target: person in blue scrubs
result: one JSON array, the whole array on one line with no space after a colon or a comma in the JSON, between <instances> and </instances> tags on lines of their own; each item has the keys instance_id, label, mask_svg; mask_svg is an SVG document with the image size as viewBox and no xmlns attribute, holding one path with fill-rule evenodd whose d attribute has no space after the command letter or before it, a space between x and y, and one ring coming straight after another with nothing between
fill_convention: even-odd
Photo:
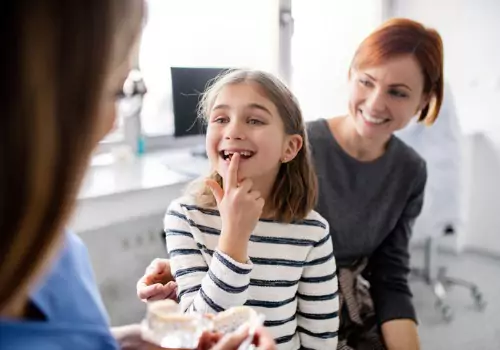
<instances>
[{"instance_id":1,"label":"person in blue scrubs","mask_svg":"<svg viewBox=\"0 0 500 350\"><path fill-rule=\"evenodd\" d=\"M77 236L64 230L72 213L84 173L94 149L102 138L113 129L116 117L115 104L123 94L123 83L132 66L130 58L141 32L144 9L144 0L96 0L74 1L48 0L5 0L0 4L0 40L2 47L0 58L0 105L2 109L0 120L0 349L88 350L151 349L141 338L139 325L129 325L111 329L95 282L86 248ZM220 339L217 335L203 338L201 349L234 350L247 337L247 330ZM259 329L257 342L265 350L273 350L275 345L266 333Z\"/></svg>"},{"instance_id":2,"label":"person in blue scrubs","mask_svg":"<svg viewBox=\"0 0 500 350\"><path fill-rule=\"evenodd\" d=\"M96 285L87 250L80 238L74 234L68 232L65 236L64 246L51 269L40 285L36 287L31 296L30 307L38 322L27 322L15 320L0 320L0 349L4 350L17 349L34 349L42 343L45 350L60 349L62 344L75 344L78 349L151 349L151 345L141 339L139 325L130 325L109 329L108 318ZM215 345L215 349L231 349L230 344L241 342L246 334L234 334ZM218 336L206 334L202 339L200 348L210 348ZM77 302L79 307L74 307Z\"/></svg>"}]
</instances>

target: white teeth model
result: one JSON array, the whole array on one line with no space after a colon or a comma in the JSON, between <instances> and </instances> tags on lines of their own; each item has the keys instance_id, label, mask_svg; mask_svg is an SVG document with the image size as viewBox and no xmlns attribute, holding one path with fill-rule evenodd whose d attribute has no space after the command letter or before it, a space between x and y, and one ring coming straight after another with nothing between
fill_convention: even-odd
<instances>
[{"instance_id":1,"label":"white teeth model","mask_svg":"<svg viewBox=\"0 0 500 350\"><path fill-rule=\"evenodd\" d=\"M377 124L381 124L386 121L386 119L380 118L375 118L371 116L364 113L362 113L363 118L369 122L372 123Z\"/></svg>"},{"instance_id":2,"label":"white teeth model","mask_svg":"<svg viewBox=\"0 0 500 350\"><path fill-rule=\"evenodd\" d=\"M247 306L240 306L236 307L233 307L216 315L213 320L215 330L220 333L224 334L233 332L243 325L247 323L251 326L254 325L256 326L259 321L259 315L256 311L251 308Z\"/></svg>"}]
</instances>

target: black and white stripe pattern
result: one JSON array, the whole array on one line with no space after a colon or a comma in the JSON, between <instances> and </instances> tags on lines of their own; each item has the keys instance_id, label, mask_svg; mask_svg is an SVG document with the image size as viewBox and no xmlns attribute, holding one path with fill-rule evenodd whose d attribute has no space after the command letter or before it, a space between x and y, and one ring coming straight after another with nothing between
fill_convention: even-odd
<instances>
[{"instance_id":1,"label":"black and white stripe pattern","mask_svg":"<svg viewBox=\"0 0 500 350\"><path fill-rule=\"evenodd\" d=\"M197 207L191 199L183 198L171 204L165 217L165 229L167 245L171 260L172 272L177 280L180 305L186 312L217 313L233 306L248 305L266 316L265 324L276 339L279 349L335 349L337 345L337 334L339 323L338 283L332 245L326 221L316 212L311 212L307 219L289 224L283 224L270 220L260 220L250 240L249 249L249 261L245 264L235 261L217 249L221 226L221 220L218 210Z\"/></svg>"}]
</instances>

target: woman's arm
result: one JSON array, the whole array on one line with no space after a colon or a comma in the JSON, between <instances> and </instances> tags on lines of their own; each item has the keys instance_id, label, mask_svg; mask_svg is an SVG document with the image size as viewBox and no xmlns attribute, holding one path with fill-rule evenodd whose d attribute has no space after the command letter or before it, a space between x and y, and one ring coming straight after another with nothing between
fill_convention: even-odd
<instances>
[{"instance_id":1,"label":"woman's arm","mask_svg":"<svg viewBox=\"0 0 500 350\"><path fill-rule=\"evenodd\" d=\"M409 272L409 254L405 241L409 242L409 238L404 240L404 231L394 231L388 238L390 242L385 242L370 260L369 271L366 275L371 285L370 290L374 303L376 315L382 331L382 336L388 350L408 350L419 349L419 343L416 320L416 315L412 301L412 295L408 285L407 276Z\"/></svg>"},{"instance_id":2,"label":"woman's arm","mask_svg":"<svg viewBox=\"0 0 500 350\"><path fill-rule=\"evenodd\" d=\"M298 328L301 344L301 348L310 349L336 349L338 341L339 313L338 280L336 274L336 263L333 254L332 240L327 229L325 235L312 249L307 258L306 265L298 287L298 305L297 320Z\"/></svg>"},{"instance_id":3,"label":"woman's arm","mask_svg":"<svg viewBox=\"0 0 500 350\"><path fill-rule=\"evenodd\" d=\"M381 327L383 337L387 350L420 350L419 340L416 323L412 320L404 319L386 321Z\"/></svg>"},{"instance_id":4,"label":"woman's arm","mask_svg":"<svg viewBox=\"0 0 500 350\"><path fill-rule=\"evenodd\" d=\"M250 273L253 267L251 263L243 264L235 261L225 254L218 251L211 251L195 240L191 231L191 226L203 223L193 223L179 203L173 202L169 208L165 217L164 224L167 247L170 257L171 271L177 283L179 301L182 309L187 312L216 313L227 309L233 306L243 305L247 299L247 292L250 280ZM201 252L212 254L212 259L209 266Z\"/></svg>"},{"instance_id":5,"label":"woman's arm","mask_svg":"<svg viewBox=\"0 0 500 350\"><path fill-rule=\"evenodd\" d=\"M412 301L412 295L408 283L408 275L410 271L410 262L409 245L413 223L420 213L422 208L425 186L427 177L425 163L422 162L419 174L417 174L411 197L407 203L394 229L373 254L364 275L370 283L370 289L379 323L382 327L383 338L389 350L398 349L418 349L419 342L416 327L416 315Z\"/></svg>"}]
</instances>

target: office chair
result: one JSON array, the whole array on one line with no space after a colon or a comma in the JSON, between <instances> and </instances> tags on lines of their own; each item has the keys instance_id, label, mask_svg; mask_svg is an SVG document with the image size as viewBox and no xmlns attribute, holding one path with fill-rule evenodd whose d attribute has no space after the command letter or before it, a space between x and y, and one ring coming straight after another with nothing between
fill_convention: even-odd
<instances>
[{"instance_id":1,"label":"office chair","mask_svg":"<svg viewBox=\"0 0 500 350\"><path fill-rule=\"evenodd\" d=\"M422 268L412 268L411 273L412 279L416 278L421 280L432 289L432 291L436 298L436 302L435 306L443 318L447 322L451 322L455 316L452 308L446 301L447 293L451 287L462 287L468 289L474 302L475 306L478 311L482 311L486 307L486 303L481 292L476 284L460 279L448 276L446 267L442 266L437 266L436 262L438 255L438 238L434 237L427 237L425 241L424 252L424 264ZM444 236L454 235L455 231L452 225L446 225L443 231Z\"/></svg>"}]
</instances>

